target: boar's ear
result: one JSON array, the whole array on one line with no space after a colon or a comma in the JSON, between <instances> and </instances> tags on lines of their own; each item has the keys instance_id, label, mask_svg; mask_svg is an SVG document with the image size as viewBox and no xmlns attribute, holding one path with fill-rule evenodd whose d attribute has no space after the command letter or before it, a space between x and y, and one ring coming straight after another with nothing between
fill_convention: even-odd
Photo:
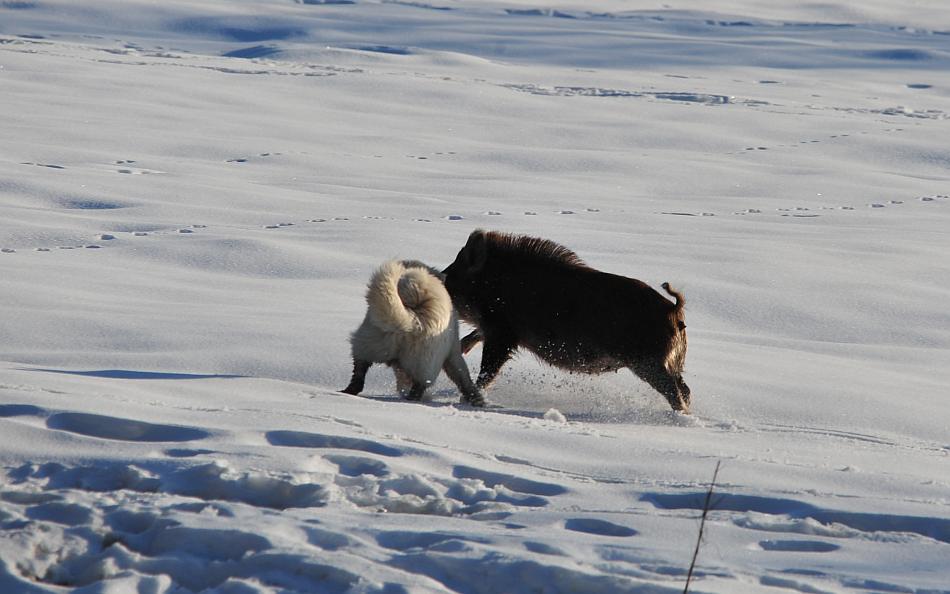
<instances>
[{"instance_id":1,"label":"boar's ear","mask_svg":"<svg viewBox=\"0 0 950 594\"><path fill-rule=\"evenodd\" d=\"M485 231L478 229L471 233L465 246L463 249L465 265L470 273L481 271L487 258L487 245L488 241Z\"/></svg>"}]
</instances>

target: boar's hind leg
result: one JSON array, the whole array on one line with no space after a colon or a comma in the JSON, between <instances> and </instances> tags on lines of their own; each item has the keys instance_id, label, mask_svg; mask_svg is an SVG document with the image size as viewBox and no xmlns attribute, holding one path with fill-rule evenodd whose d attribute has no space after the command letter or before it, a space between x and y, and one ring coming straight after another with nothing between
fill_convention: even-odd
<instances>
[{"instance_id":1,"label":"boar's hind leg","mask_svg":"<svg viewBox=\"0 0 950 594\"><path fill-rule=\"evenodd\" d=\"M357 395L363 390L365 382L366 375L372 363L364 360L354 359L353 366L353 374L348 386L341 391L341 392L353 395Z\"/></svg>"},{"instance_id":2,"label":"boar's hind leg","mask_svg":"<svg viewBox=\"0 0 950 594\"><path fill-rule=\"evenodd\" d=\"M631 370L638 376L666 398L673 410L688 412L689 402L689 390L682 378L667 371L662 362L655 360L644 360L630 366ZM680 388L681 384L685 389L685 395Z\"/></svg>"},{"instance_id":3,"label":"boar's hind leg","mask_svg":"<svg viewBox=\"0 0 950 594\"><path fill-rule=\"evenodd\" d=\"M682 376L676 376L676 382L679 389L679 393L685 405L683 410L688 410L691 400L691 391L688 385L683 381Z\"/></svg>"},{"instance_id":4,"label":"boar's hind leg","mask_svg":"<svg viewBox=\"0 0 950 594\"><path fill-rule=\"evenodd\" d=\"M489 386L493 382L503 365L511 358L517 345L517 342L507 337L502 337L493 335L485 336L480 371L476 383L478 387L483 389Z\"/></svg>"}]
</instances>

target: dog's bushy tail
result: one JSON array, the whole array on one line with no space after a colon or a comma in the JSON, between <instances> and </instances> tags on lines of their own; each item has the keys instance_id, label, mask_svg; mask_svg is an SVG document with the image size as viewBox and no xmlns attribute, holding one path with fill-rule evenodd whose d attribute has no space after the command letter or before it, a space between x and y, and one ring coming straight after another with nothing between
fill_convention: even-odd
<instances>
[{"instance_id":1,"label":"dog's bushy tail","mask_svg":"<svg viewBox=\"0 0 950 594\"><path fill-rule=\"evenodd\" d=\"M425 267L396 260L385 262L373 275L367 291L368 313L375 325L384 331L417 334L428 336L438 335L448 327L452 319L452 305L451 300L442 282Z\"/></svg>"}]
</instances>

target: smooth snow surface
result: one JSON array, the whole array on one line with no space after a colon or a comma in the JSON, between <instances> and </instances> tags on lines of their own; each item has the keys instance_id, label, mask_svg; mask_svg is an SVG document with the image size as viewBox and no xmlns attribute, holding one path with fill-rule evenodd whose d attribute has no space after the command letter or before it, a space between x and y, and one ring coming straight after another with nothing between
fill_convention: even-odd
<instances>
[{"instance_id":1,"label":"smooth snow surface","mask_svg":"<svg viewBox=\"0 0 950 594\"><path fill-rule=\"evenodd\" d=\"M0 592L165 593L682 593L705 493L717 460L722 464L691 593L950 593L950 5L940 0L800 3L751 1L331 0L3 0L0 11ZM539 235L567 245L594 267L684 291L690 339L685 378L694 393L692 415L672 414L663 398L628 372L592 377L565 374L523 354L505 367L483 411L458 404L459 394L443 376L425 404L400 401L390 371L374 367L362 397L339 394L350 375L348 336L363 317L365 284L375 267L388 258L413 258L444 268L476 227ZM466 358L476 373L479 347Z\"/></svg>"}]
</instances>

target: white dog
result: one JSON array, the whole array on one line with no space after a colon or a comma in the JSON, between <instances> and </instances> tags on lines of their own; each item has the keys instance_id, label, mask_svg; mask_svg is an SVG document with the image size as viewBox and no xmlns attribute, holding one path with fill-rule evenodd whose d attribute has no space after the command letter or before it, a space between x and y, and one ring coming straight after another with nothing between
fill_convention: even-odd
<instances>
[{"instance_id":1,"label":"white dog","mask_svg":"<svg viewBox=\"0 0 950 594\"><path fill-rule=\"evenodd\" d=\"M462 400L474 406L484 406L484 400L479 390L472 382L460 349L458 319L440 272L420 262L391 260L385 263L374 273L369 283L366 298L368 306L365 318L350 338L354 366L352 379L343 392L356 395L363 390L366 374L373 363L385 363L394 369L398 392L410 400L420 400L428 386L433 383L442 368L462 393Z\"/></svg>"}]
</instances>

